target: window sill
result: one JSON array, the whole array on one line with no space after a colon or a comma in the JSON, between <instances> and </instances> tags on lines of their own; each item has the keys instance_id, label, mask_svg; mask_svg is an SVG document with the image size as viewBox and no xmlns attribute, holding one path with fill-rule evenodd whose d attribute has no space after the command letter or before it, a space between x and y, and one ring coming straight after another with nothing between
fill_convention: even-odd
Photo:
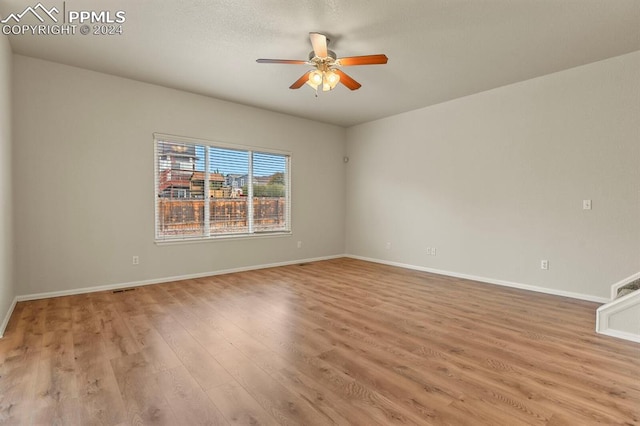
<instances>
[{"instance_id":1,"label":"window sill","mask_svg":"<svg viewBox=\"0 0 640 426\"><path fill-rule=\"evenodd\" d=\"M208 237L198 237L178 239L156 239L155 244L159 246L172 245L192 244L197 243L219 242L223 241L256 239L288 237L292 236L292 231L281 231L279 232L269 232L248 234L228 235Z\"/></svg>"}]
</instances>

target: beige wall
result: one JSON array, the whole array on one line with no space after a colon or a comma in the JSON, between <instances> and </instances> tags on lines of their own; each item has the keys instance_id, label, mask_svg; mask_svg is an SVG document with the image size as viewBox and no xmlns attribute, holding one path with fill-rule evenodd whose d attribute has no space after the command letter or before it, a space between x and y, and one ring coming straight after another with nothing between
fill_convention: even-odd
<instances>
[{"instance_id":1,"label":"beige wall","mask_svg":"<svg viewBox=\"0 0 640 426\"><path fill-rule=\"evenodd\" d=\"M0 337L4 330L4 322L15 295L13 281L13 250L12 227L12 196L11 161L11 80L12 52L6 35L0 35Z\"/></svg>"},{"instance_id":2,"label":"beige wall","mask_svg":"<svg viewBox=\"0 0 640 426\"><path fill-rule=\"evenodd\" d=\"M342 254L344 250L344 165L345 129L337 127L116 77L21 56L14 56L15 161L14 165L18 294L23 295L140 281ZM292 236L157 246L154 240L153 138L155 132L292 151ZM132 255L140 255L140 265L132 266ZM302 248L297 248L297 241L302 241Z\"/></svg>"},{"instance_id":3,"label":"beige wall","mask_svg":"<svg viewBox=\"0 0 640 426\"><path fill-rule=\"evenodd\" d=\"M640 271L640 52L625 55L350 128L347 132L347 228L346 251L353 255L525 285L598 298L608 298L611 284ZM592 211L582 210L582 199L592 199ZM540 269L540 260L548 259L551 267L546 272ZM436 247L436 256L427 256L426 247Z\"/></svg>"},{"instance_id":4,"label":"beige wall","mask_svg":"<svg viewBox=\"0 0 640 426\"><path fill-rule=\"evenodd\" d=\"M13 158L16 294L25 295L155 279L342 254L345 250L354 255L551 289L555 291L607 298L610 284L640 270L640 124L639 52L630 54L350 128L345 129L196 95L21 56L14 56L14 147ZM161 246L153 244L153 131L293 151L293 236ZM0 301L7 307L13 295L10 272L4 272L5 292ZM582 199L593 199L593 211L582 211ZM550 270L540 271L540 259L550 260ZM141 265L131 266L131 255L140 255ZM437 247L437 256L426 256L426 247ZM1 259L11 265L11 252L7 248ZM5 209L0 216L6 224L12 218ZM344 166L345 143L350 162ZM3 237L6 248L11 246L11 237Z\"/></svg>"}]
</instances>

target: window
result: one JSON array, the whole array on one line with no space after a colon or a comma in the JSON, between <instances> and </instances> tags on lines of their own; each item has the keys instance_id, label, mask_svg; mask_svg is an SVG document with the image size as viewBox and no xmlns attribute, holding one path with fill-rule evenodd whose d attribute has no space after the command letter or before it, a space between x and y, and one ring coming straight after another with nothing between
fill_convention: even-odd
<instances>
[{"instance_id":1,"label":"window","mask_svg":"<svg viewBox=\"0 0 640 426\"><path fill-rule=\"evenodd\" d=\"M157 241L185 240L273 233L290 233L290 154L219 144L155 134L155 232Z\"/></svg>"}]
</instances>

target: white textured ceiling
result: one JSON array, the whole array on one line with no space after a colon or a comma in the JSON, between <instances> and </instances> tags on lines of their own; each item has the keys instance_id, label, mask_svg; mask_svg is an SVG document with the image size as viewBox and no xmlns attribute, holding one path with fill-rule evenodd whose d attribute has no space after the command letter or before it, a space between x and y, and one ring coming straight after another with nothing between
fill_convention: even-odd
<instances>
[{"instance_id":1,"label":"white textured ceiling","mask_svg":"<svg viewBox=\"0 0 640 426\"><path fill-rule=\"evenodd\" d=\"M77 35L72 36L10 35L11 48L16 53L112 74L343 126L348 126L403 112L630 52L640 49L640 0L245 0L118 0L84 1L40 0L44 6L68 10L123 10L127 13L122 36ZM308 36L309 31L323 32L331 38L330 47L339 57L383 53L390 59L387 65L349 67L343 69L362 84L362 88L352 92L340 85L336 90L316 96L309 86L294 91L287 88L309 68L304 65L256 64L256 58L306 59L311 48ZM37 4L38 0L1 0L0 14L3 18Z\"/></svg>"}]
</instances>

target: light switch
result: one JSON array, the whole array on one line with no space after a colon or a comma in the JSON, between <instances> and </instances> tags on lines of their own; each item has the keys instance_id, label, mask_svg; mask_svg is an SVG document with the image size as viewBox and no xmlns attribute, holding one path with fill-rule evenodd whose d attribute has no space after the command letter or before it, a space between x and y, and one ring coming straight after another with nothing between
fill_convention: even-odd
<instances>
[{"instance_id":1,"label":"light switch","mask_svg":"<svg viewBox=\"0 0 640 426\"><path fill-rule=\"evenodd\" d=\"M592 201L590 200L583 200L583 210L591 210L592 208Z\"/></svg>"}]
</instances>

